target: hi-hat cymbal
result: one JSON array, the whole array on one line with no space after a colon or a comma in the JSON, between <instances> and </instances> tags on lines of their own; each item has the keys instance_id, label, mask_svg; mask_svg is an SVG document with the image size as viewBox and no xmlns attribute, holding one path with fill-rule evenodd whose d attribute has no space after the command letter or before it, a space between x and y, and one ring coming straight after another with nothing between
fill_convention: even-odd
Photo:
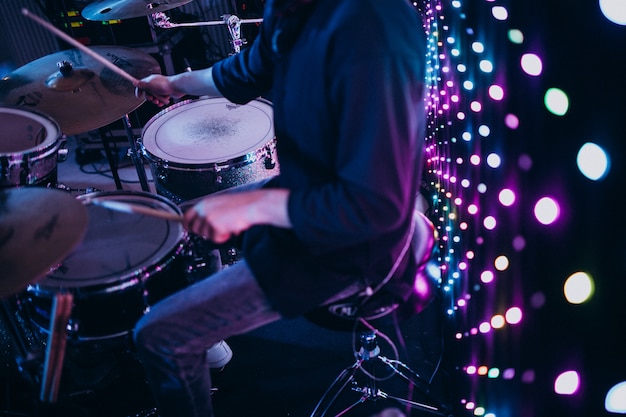
<instances>
[{"instance_id":1,"label":"hi-hat cymbal","mask_svg":"<svg viewBox=\"0 0 626 417\"><path fill-rule=\"evenodd\" d=\"M178 7L191 2L193 0L158 0L154 1L144 0L98 0L84 7L81 13L83 17L89 20L101 21L123 19L145 16Z\"/></svg>"},{"instance_id":2,"label":"hi-hat cymbal","mask_svg":"<svg viewBox=\"0 0 626 417\"><path fill-rule=\"evenodd\" d=\"M41 187L16 188L0 189L0 297L12 295L24 289L31 283L45 276L51 268L60 263L82 240L87 230L88 218L87 208L76 198L61 190Z\"/></svg>"},{"instance_id":3,"label":"hi-hat cymbal","mask_svg":"<svg viewBox=\"0 0 626 417\"><path fill-rule=\"evenodd\" d=\"M78 49L70 49L48 55L31 62L15 70L0 80L0 103L11 106L25 106L41 112L53 118L59 125L63 134L72 135L102 127L119 119L136 109L144 102L145 98L136 98L133 84L96 59ZM95 46L90 49L111 62L135 78L140 79L152 74L160 73L160 66L152 56L142 51L130 48L117 46Z\"/></svg>"}]
</instances>

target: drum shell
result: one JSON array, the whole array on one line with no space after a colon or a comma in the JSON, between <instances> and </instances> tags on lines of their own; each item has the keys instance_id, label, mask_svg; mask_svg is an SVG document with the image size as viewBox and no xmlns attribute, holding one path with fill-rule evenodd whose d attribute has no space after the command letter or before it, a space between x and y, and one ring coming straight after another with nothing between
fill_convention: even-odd
<instances>
[{"instance_id":1,"label":"drum shell","mask_svg":"<svg viewBox=\"0 0 626 417\"><path fill-rule=\"evenodd\" d=\"M246 107L234 105L225 99L206 98L198 100L187 100L170 107L155 115L145 126L139 146L144 157L148 161L157 193L166 197L178 204L222 190L272 177L279 174L279 166L273 129L271 125L271 105L266 100L256 99L250 106L266 113L267 120L263 120L264 126L259 126L259 132L252 131L246 134L259 136L251 138L259 142L251 149L242 149L238 155L222 158L217 155L208 155L205 160L178 158L182 155L167 155L161 152L156 152L156 144L158 131L162 126L187 111L191 113L196 112L198 117L202 117L200 111L217 110L217 114L207 116L218 120L222 113L229 116L232 110ZM200 149L190 145L177 151L191 155ZM237 137L233 134L231 146L236 146ZM204 152L210 151L211 143L204 145ZM243 117L235 123L248 123ZM207 141L211 140L211 134L207 133ZM249 128L254 128L254 122L250 122ZM154 139L154 144L147 139ZM224 139L218 137L217 142ZM179 134L185 136L184 131Z\"/></svg>"},{"instance_id":2,"label":"drum shell","mask_svg":"<svg viewBox=\"0 0 626 417\"><path fill-rule=\"evenodd\" d=\"M274 144L269 144L257 154L251 155L242 163L230 162L225 167L213 166L182 166L172 163L153 162L149 167L154 180L155 188L157 193L166 197L179 204L192 199L210 194L239 185L245 184L278 175L279 169L276 162L265 163L265 161L276 161Z\"/></svg>"},{"instance_id":3,"label":"drum shell","mask_svg":"<svg viewBox=\"0 0 626 417\"><path fill-rule=\"evenodd\" d=\"M77 340L107 339L125 335L132 330L136 322L150 307L163 298L189 285L185 274L184 255L187 236L181 225L173 222L125 213L111 212L101 207L88 205L90 217L89 229L83 242L52 272L43 279L29 286L25 292L23 305L30 320L44 331L49 329L54 295L61 291L67 291L73 294L74 303L68 326L70 337ZM79 199L113 200L141 204L151 208L180 214L180 210L174 204L163 197L143 192L110 191L80 195ZM128 231L134 236L119 235L119 245L103 251L103 245L130 225L138 229ZM141 227L151 227L158 231L146 231L147 236L142 236ZM143 244L147 245L145 250L135 248ZM124 214L135 218L123 219ZM99 238L107 228L106 236Z\"/></svg>"},{"instance_id":4,"label":"drum shell","mask_svg":"<svg viewBox=\"0 0 626 417\"><path fill-rule=\"evenodd\" d=\"M0 170L0 188L36 185L51 187L57 185L57 166L59 158L59 149L65 145L66 140L61 134L59 124L48 116L34 110L12 107L0 107Z\"/></svg>"}]
</instances>

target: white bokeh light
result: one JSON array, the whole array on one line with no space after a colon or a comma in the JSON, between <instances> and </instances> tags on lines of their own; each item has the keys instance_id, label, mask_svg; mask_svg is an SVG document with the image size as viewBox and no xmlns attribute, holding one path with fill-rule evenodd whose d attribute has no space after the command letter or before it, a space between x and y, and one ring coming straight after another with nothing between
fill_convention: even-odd
<instances>
[{"instance_id":1,"label":"white bokeh light","mask_svg":"<svg viewBox=\"0 0 626 417\"><path fill-rule=\"evenodd\" d=\"M611 413L622 414L626 414L626 381L618 384L612 387L607 394L605 400L605 410Z\"/></svg>"},{"instance_id":2,"label":"white bokeh light","mask_svg":"<svg viewBox=\"0 0 626 417\"><path fill-rule=\"evenodd\" d=\"M581 304L589 300L594 292L594 282L591 276L584 272L578 272L571 275L566 281L563 288L564 294L568 302L572 304Z\"/></svg>"},{"instance_id":3,"label":"white bokeh light","mask_svg":"<svg viewBox=\"0 0 626 417\"><path fill-rule=\"evenodd\" d=\"M562 395L571 395L575 394L578 390L580 385L580 378L578 372L574 371L568 371L564 372L557 377L554 384L554 388L556 393Z\"/></svg>"},{"instance_id":4,"label":"white bokeh light","mask_svg":"<svg viewBox=\"0 0 626 417\"><path fill-rule=\"evenodd\" d=\"M499 200L502 205L507 207L511 206L515 203L516 197L514 192L510 189L504 189L500 191L499 196Z\"/></svg>"},{"instance_id":5,"label":"white bokeh light","mask_svg":"<svg viewBox=\"0 0 626 417\"><path fill-rule=\"evenodd\" d=\"M552 113L558 116L564 116L568 112L569 108L569 98L566 93L562 90L557 88L551 88L547 90L544 98L544 102L547 109Z\"/></svg>"},{"instance_id":6,"label":"white bokeh light","mask_svg":"<svg viewBox=\"0 0 626 417\"><path fill-rule=\"evenodd\" d=\"M626 25L626 0L600 0L599 2L600 8L604 16L610 21L619 25Z\"/></svg>"},{"instance_id":7,"label":"white bokeh light","mask_svg":"<svg viewBox=\"0 0 626 417\"><path fill-rule=\"evenodd\" d=\"M543 70L543 65L540 57L535 54L527 53L522 56L521 61L521 66L524 71L528 74L532 76L540 76Z\"/></svg>"},{"instance_id":8,"label":"white bokeh light","mask_svg":"<svg viewBox=\"0 0 626 417\"><path fill-rule=\"evenodd\" d=\"M600 180L606 176L610 166L610 161L607 153L599 145L588 142L581 147L577 155L577 164L580 171L588 178L594 181Z\"/></svg>"},{"instance_id":9,"label":"white bokeh light","mask_svg":"<svg viewBox=\"0 0 626 417\"><path fill-rule=\"evenodd\" d=\"M557 202L552 198L548 197L544 197L537 202L535 206L535 215L538 221L544 225L548 225L554 223L558 218L560 214L560 208Z\"/></svg>"}]
</instances>

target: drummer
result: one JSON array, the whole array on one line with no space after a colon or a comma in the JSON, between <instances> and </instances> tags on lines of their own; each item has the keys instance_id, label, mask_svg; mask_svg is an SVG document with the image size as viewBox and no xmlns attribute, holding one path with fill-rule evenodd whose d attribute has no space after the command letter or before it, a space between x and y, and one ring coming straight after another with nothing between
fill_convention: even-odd
<instances>
[{"instance_id":1,"label":"drummer","mask_svg":"<svg viewBox=\"0 0 626 417\"><path fill-rule=\"evenodd\" d=\"M271 92L280 174L245 191L212 194L200 199L184 213L184 228L219 244L243 234L243 260L157 303L136 325L134 340L162 417L212 417L210 367L231 354L222 340L245 333L280 319L299 316L333 298L373 289L386 280L390 288L405 289L415 276L416 266L407 252L415 201L420 180L425 112L426 42L422 22L414 6L405 0L268 0L260 32L251 46L209 68L171 76L149 75L136 85L150 101L162 106L185 95L225 97L234 103L243 104Z\"/></svg>"}]
</instances>

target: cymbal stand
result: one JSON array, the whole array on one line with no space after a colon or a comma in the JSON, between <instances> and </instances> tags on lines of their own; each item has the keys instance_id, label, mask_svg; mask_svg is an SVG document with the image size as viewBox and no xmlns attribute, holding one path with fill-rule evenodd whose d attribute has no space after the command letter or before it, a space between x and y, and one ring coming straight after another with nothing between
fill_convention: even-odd
<instances>
[{"instance_id":1,"label":"cymbal stand","mask_svg":"<svg viewBox=\"0 0 626 417\"><path fill-rule=\"evenodd\" d=\"M114 155L110 144L105 131L100 127L99 131L101 139L105 152L111 171L117 190L122 190L123 188L119 175L117 158Z\"/></svg>"},{"instance_id":2,"label":"cymbal stand","mask_svg":"<svg viewBox=\"0 0 626 417\"><path fill-rule=\"evenodd\" d=\"M128 153L135 166L138 176L142 191L150 192L148 183L147 176L143 162L140 154L138 150L137 143L136 139L132 130L132 126L128 114L126 114L121 120L124 126L128 139L130 147Z\"/></svg>"},{"instance_id":3,"label":"cymbal stand","mask_svg":"<svg viewBox=\"0 0 626 417\"><path fill-rule=\"evenodd\" d=\"M51 315L50 330L41 387L40 396L40 400L44 403L56 403L58 396L58 392L64 360L67 338L66 329L72 309L73 297L71 293L62 292L55 295L53 302Z\"/></svg>"},{"instance_id":4,"label":"cymbal stand","mask_svg":"<svg viewBox=\"0 0 626 417\"><path fill-rule=\"evenodd\" d=\"M390 395L379 388L377 383L380 379L374 373L374 365L381 363L392 372L385 380L394 375L400 376L411 384L415 385L414 377L420 376L399 360L390 359L381 355L375 331L365 331L360 334L361 349L355 353L356 362L343 370L326 391L317 404L310 417L324 417L344 389L351 383L351 390L360 393L361 397L355 402L333 416L336 417L344 416L356 406L369 400L386 399L394 400L404 405L438 416L451 416L441 406L422 403L411 400ZM355 375L360 370L367 376L367 382L359 387ZM410 378L405 372L414 375ZM339 387L333 394L332 389Z\"/></svg>"},{"instance_id":5,"label":"cymbal stand","mask_svg":"<svg viewBox=\"0 0 626 417\"><path fill-rule=\"evenodd\" d=\"M169 17L162 12L158 12L151 15L154 25L160 28L166 29L180 27L192 27L227 24L231 40L232 45L235 55L241 51L241 46L246 45L246 39L241 39L240 26L243 23L260 23L264 20L262 18L254 19L239 19L237 16L228 14L222 16L222 21L197 22L189 23L174 23L170 22Z\"/></svg>"},{"instance_id":6,"label":"cymbal stand","mask_svg":"<svg viewBox=\"0 0 626 417\"><path fill-rule=\"evenodd\" d=\"M246 40L241 38L241 34L240 27L242 21L237 16L233 15L224 15L223 18L226 23L232 40L231 41L234 53L235 55L241 51L241 47L246 44Z\"/></svg>"}]
</instances>

